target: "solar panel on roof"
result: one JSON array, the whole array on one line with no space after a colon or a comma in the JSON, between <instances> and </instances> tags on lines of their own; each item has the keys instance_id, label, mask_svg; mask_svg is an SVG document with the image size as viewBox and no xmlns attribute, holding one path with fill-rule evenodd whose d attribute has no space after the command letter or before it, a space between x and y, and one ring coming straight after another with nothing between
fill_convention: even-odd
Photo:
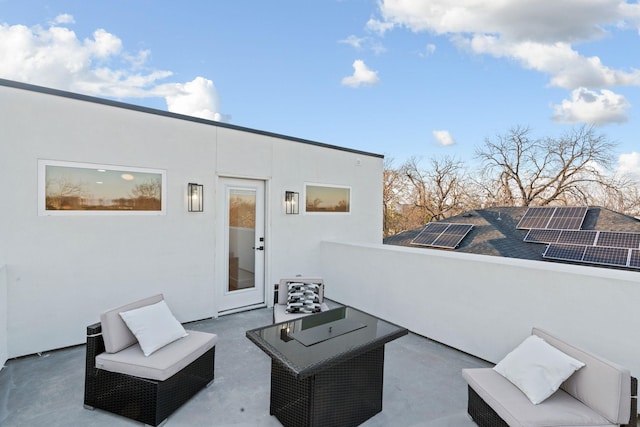
<instances>
[{"instance_id":1,"label":"solar panel on roof","mask_svg":"<svg viewBox=\"0 0 640 427\"><path fill-rule=\"evenodd\" d=\"M549 244L542 257L546 259L552 259L564 261L579 262L593 264L640 269L640 249L617 248L609 247L575 245Z\"/></svg>"},{"instance_id":2,"label":"solar panel on roof","mask_svg":"<svg viewBox=\"0 0 640 427\"><path fill-rule=\"evenodd\" d=\"M557 207L552 217L547 225L547 228L554 229L578 230L580 229L587 211L587 207Z\"/></svg>"},{"instance_id":3,"label":"solar panel on roof","mask_svg":"<svg viewBox=\"0 0 640 427\"><path fill-rule=\"evenodd\" d=\"M458 246L460 242L472 228L472 225L464 224L452 224L431 244L434 246L449 248L454 248Z\"/></svg>"},{"instance_id":4,"label":"solar panel on roof","mask_svg":"<svg viewBox=\"0 0 640 427\"><path fill-rule=\"evenodd\" d=\"M592 246L599 232L591 230L561 230L539 229L530 229L524 239L525 242L534 243L551 243L572 244Z\"/></svg>"},{"instance_id":5,"label":"solar panel on roof","mask_svg":"<svg viewBox=\"0 0 640 427\"><path fill-rule=\"evenodd\" d=\"M583 259L585 262L617 266L627 266L628 262L629 250L624 248L599 247L595 246L586 247L585 254Z\"/></svg>"},{"instance_id":6,"label":"solar panel on roof","mask_svg":"<svg viewBox=\"0 0 640 427\"><path fill-rule=\"evenodd\" d=\"M473 228L473 225L467 224L462 224L438 222L427 224L411 243L416 245L437 247L453 249L456 248L469 231Z\"/></svg>"},{"instance_id":7,"label":"solar panel on roof","mask_svg":"<svg viewBox=\"0 0 640 427\"><path fill-rule=\"evenodd\" d=\"M543 258L547 258L560 260L571 261L582 261L586 247L584 246L573 245L559 244L550 244L548 246L543 254Z\"/></svg>"},{"instance_id":8,"label":"solar panel on roof","mask_svg":"<svg viewBox=\"0 0 640 427\"><path fill-rule=\"evenodd\" d=\"M602 246L637 249L640 248L640 233L621 232L605 231L601 231L595 244L598 246Z\"/></svg>"},{"instance_id":9,"label":"solar panel on roof","mask_svg":"<svg viewBox=\"0 0 640 427\"><path fill-rule=\"evenodd\" d=\"M522 229L564 229L579 230L584 220L588 209L587 207L529 207L525 214L516 227Z\"/></svg>"},{"instance_id":10,"label":"solar panel on roof","mask_svg":"<svg viewBox=\"0 0 640 427\"><path fill-rule=\"evenodd\" d=\"M594 244L598 232L591 230L562 230L559 237L557 241L558 243L571 244L585 245L590 246Z\"/></svg>"},{"instance_id":11,"label":"solar panel on roof","mask_svg":"<svg viewBox=\"0 0 640 427\"><path fill-rule=\"evenodd\" d=\"M437 239L444 230L446 230L448 224L438 223L428 223L418 235L413 239L411 243L414 244L429 246Z\"/></svg>"},{"instance_id":12,"label":"solar panel on roof","mask_svg":"<svg viewBox=\"0 0 640 427\"><path fill-rule=\"evenodd\" d=\"M547 224L552 215L556 208L550 207L529 207L522 218L516 228L522 229L526 229L537 228L542 229L547 228Z\"/></svg>"},{"instance_id":13,"label":"solar panel on roof","mask_svg":"<svg viewBox=\"0 0 640 427\"><path fill-rule=\"evenodd\" d=\"M518 228L530 228L523 241L531 243L547 243L548 245L543 254L543 258L548 259L640 269L640 233L612 231L584 230L580 229L587 212L588 207L530 207L519 223Z\"/></svg>"}]
</instances>

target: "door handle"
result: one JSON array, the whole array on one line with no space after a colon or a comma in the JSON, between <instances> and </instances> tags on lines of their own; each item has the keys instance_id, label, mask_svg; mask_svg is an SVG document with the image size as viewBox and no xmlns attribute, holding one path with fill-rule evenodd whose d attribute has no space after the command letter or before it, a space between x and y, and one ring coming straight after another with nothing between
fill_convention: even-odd
<instances>
[{"instance_id":1,"label":"door handle","mask_svg":"<svg viewBox=\"0 0 640 427\"><path fill-rule=\"evenodd\" d=\"M258 246L260 247L255 248L257 247L253 247L254 250L258 250L262 251L264 250L264 246Z\"/></svg>"}]
</instances>

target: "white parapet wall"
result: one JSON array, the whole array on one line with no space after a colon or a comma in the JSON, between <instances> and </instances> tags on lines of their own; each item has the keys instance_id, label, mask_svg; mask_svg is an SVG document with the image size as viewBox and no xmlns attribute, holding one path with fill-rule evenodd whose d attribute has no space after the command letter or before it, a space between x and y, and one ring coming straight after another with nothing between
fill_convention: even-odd
<instances>
[{"instance_id":1,"label":"white parapet wall","mask_svg":"<svg viewBox=\"0 0 640 427\"><path fill-rule=\"evenodd\" d=\"M322 242L321 259L327 297L364 310L408 328L414 332L494 363L501 359L530 333L532 327L539 327L612 361L629 368L637 378L640 374L640 342L638 338L640 290L640 272L450 252L382 245Z\"/></svg>"},{"instance_id":2,"label":"white parapet wall","mask_svg":"<svg viewBox=\"0 0 640 427\"><path fill-rule=\"evenodd\" d=\"M8 343L7 336L8 332L7 323L7 291L6 268L5 266L0 264L0 368L1 370L8 358Z\"/></svg>"}]
</instances>

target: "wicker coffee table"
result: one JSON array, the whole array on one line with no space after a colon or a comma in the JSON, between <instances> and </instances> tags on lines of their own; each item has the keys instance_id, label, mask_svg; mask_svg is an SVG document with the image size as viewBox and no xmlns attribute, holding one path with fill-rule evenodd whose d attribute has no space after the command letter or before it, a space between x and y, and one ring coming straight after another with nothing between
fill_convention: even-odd
<instances>
[{"instance_id":1,"label":"wicker coffee table","mask_svg":"<svg viewBox=\"0 0 640 427\"><path fill-rule=\"evenodd\" d=\"M320 426L324 427L335 426L346 427L359 425L382 410L382 393L385 344L408 333L406 329L350 307L342 307L294 320L247 331L246 336L272 358L270 412L285 426Z\"/></svg>"}]
</instances>

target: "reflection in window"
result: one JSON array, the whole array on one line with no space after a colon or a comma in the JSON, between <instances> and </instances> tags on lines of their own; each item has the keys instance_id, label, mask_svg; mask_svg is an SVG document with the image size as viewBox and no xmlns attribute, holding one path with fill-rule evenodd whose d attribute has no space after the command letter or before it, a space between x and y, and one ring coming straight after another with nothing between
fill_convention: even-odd
<instances>
[{"instance_id":1,"label":"reflection in window","mask_svg":"<svg viewBox=\"0 0 640 427\"><path fill-rule=\"evenodd\" d=\"M59 212L123 212L154 212L158 213L163 211L163 193L164 171L138 169L48 161L40 161L40 211L45 214Z\"/></svg>"}]
</instances>

